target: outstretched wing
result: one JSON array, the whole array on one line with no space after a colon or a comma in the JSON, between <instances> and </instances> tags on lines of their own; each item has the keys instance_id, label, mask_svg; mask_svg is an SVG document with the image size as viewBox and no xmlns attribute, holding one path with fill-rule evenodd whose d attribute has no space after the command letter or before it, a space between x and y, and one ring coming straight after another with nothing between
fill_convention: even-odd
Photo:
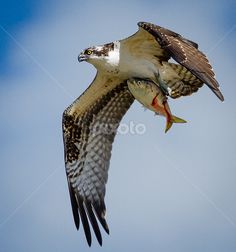
<instances>
[{"instance_id":1,"label":"outstretched wing","mask_svg":"<svg viewBox=\"0 0 236 252\"><path fill-rule=\"evenodd\" d=\"M201 81L208 85L211 90L215 93L220 100L224 100L223 96L219 89L219 85L215 77L214 73L210 64L207 58L202 52L198 50L198 45L195 43L182 37L182 36L177 33L173 32L169 30L153 24L144 22L139 22L138 26L149 32L156 40L161 48L171 57L186 68Z\"/></svg>"},{"instance_id":2,"label":"outstretched wing","mask_svg":"<svg viewBox=\"0 0 236 252\"><path fill-rule=\"evenodd\" d=\"M120 121L132 103L134 99L127 87L127 83L120 83L119 80L111 79L105 76L101 76L98 74L94 81L84 93L70 106L66 109L63 115L63 131L65 154L65 164L75 225L79 229L81 219L88 244L91 245L91 239L90 224L91 224L100 245L102 245L102 238L97 220L98 219L107 233L110 233L105 218L105 205L104 201L105 191L105 186L108 176L108 171L111 154L112 144Z\"/></svg>"}]
</instances>

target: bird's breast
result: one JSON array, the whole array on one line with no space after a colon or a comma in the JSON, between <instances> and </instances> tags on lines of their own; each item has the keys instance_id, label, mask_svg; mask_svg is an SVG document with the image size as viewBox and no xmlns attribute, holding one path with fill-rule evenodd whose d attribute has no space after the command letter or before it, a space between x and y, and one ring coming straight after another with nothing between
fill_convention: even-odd
<instances>
[{"instance_id":1,"label":"bird's breast","mask_svg":"<svg viewBox=\"0 0 236 252\"><path fill-rule=\"evenodd\" d=\"M156 74L158 73L158 70L155 63L149 59L142 58L133 56L128 54L122 55L121 53L119 64L119 68L120 74L122 74L124 75L128 78L136 77L137 78L147 78L154 79Z\"/></svg>"}]
</instances>

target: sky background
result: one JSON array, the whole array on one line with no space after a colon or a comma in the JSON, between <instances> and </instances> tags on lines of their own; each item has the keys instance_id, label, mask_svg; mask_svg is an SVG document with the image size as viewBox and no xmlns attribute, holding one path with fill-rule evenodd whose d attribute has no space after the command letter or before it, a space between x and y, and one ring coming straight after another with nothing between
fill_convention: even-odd
<instances>
[{"instance_id":1,"label":"sky background","mask_svg":"<svg viewBox=\"0 0 236 252\"><path fill-rule=\"evenodd\" d=\"M235 127L236 123L235 75L236 7L235 1L110 1L54 1L12 0L1 2L0 15L0 143L1 176L0 181L0 251L8 252L95 251L142 251L183 252L236 251L236 151L235 147L236 139ZM85 90L95 76L96 70L87 63L78 63L77 58L80 51L89 46L102 44L127 37L137 31L137 21L148 21L171 29L194 41L198 42L202 51L206 53L213 67L225 98L224 104L205 86L194 96L169 101L173 114L187 120L188 124L174 125L168 133L164 134L165 122L164 118L154 117L152 112L145 111L136 101L121 122L126 125L144 125L146 130L144 134L118 134L114 143L106 194L107 218L110 229L110 235L103 234L104 245L101 250L95 239L92 248L88 248L82 229L78 233L74 227L65 173L61 125L62 111Z\"/></svg>"}]
</instances>

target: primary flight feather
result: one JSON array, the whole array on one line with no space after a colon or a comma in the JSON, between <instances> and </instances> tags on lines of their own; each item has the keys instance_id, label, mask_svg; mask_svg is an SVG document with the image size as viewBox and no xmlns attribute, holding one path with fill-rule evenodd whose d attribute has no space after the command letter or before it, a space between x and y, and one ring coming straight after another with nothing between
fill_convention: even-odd
<instances>
[{"instance_id":1,"label":"primary flight feather","mask_svg":"<svg viewBox=\"0 0 236 252\"><path fill-rule=\"evenodd\" d=\"M65 154L65 164L73 214L76 227L83 226L87 241L90 247L92 241L90 227L91 226L100 245L102 245L102 238L98 221L102 225L105 231L110 233L105 218L106 209L104 201L106 185L113 141L121 119L134 101L134 97L127 84L128 80L135 78L148 80L158 87L164 95L174 98L189 95L198 90L205 82L222 102L223 96L219 89L219 85L215 78L211 67L205 55L198 49L198 45L176 33L156 25L144 22L138 22L139 30L133 35L128 38L103 45L88 48L79 55L78 60L90 63L96 67L97 71L95 79L79 98L74 101L63 113L63 134ZM179 64L168 62L171 57L176 60ZM146 97L141 97L141 102L145 101Z\"/></svg>"}]
</instances>

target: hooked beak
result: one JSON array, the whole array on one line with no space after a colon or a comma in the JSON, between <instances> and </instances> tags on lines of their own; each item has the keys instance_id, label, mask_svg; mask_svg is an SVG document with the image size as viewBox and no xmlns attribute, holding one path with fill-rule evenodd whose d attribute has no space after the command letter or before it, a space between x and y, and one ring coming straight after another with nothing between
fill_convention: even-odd
<instances>
[{"instance_id":1,"label":"hooked beak","mask_svg":"<svg viewBox=\"0 0 236 252\"><path fill-rule=\"evenodd\" d=\"M78 59L79 62L86 61L88 58L87 54L86 56L83 52L79 54Z\"/></svg>"}]
</instances>

